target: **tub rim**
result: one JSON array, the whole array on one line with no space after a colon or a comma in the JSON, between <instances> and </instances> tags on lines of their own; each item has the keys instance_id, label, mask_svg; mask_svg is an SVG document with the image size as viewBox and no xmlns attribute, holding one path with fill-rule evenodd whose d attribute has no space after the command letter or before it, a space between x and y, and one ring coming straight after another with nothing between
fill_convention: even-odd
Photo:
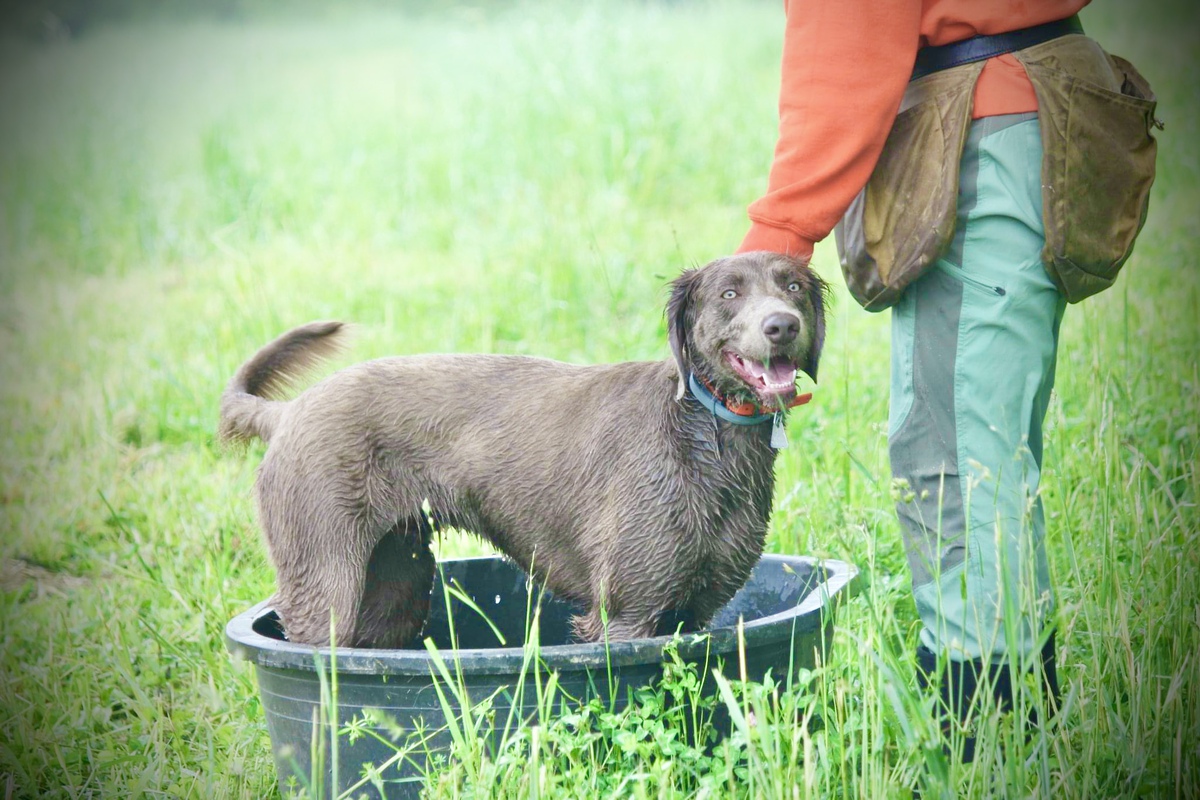
<instances>
[{"instance_id":1,"label":"tub rim","mask_svg":"<svg viewBox=\"0 0 1200 800\"><path fill-rule=\"evenodd\" d=\"M277 639L260 634L252 627L257 620L275 610L270 597L234 617L225 627L226 646L233 655L262 667L315 673L333 663L339 675L429 675L436 667L428 650L317 647ZM746 648L774 643L818 628L822 623L822 608L834 606L859 570L848 562L809 556L764 554L755 568L774 563L784 567L799 564L826 571L826 579L816 584L799 604L790 609L741 623ZM674 636L660 636L606 643L570 644L539 647L541 668L553 670L593 670L644 665L661 661L664 648L673 641ZM513 647L448 649L437 651L443 661L466 675L518 675L526 656L524 645ZM738 626L728 625L680 635L678 653L685 661L735 652L738 644ZM444 560L448 562L468 562L504 558L488 555Z\"/></svg>"}]
</instances>

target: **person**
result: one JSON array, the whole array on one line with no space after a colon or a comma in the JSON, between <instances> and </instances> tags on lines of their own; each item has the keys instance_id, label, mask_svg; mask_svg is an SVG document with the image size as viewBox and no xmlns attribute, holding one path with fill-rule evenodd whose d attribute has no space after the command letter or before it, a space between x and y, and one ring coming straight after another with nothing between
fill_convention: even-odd
<instances>
[{"instance_id":1,"label":"person","mask_svg":"<svg viewBox=\"0 0 1200 800\"><path fill-rule=\"evenodd\" d=\"M750 227L738 251L767 250L807 258L836 225L841 262L851 294L870 311L892 306L891 383L888 431L892 476L921 627L916 655L918 682L937 687L943 733L967 762L975 755L966 715L981 691L990 691L1003 710L1015 704L1014 679L1036 669L1052 712L1058 696L1053 610L1039 482L1043 464L1042 427L1054 381L1059 332L1066 305L1111 285L1144 221L1154 159L1154 95L1129 63L1106 53L1083 32L1078 13L1089 0L806 0L787 0L777 142L766 193L749 206Z\"/></svg>"}]
</instances>

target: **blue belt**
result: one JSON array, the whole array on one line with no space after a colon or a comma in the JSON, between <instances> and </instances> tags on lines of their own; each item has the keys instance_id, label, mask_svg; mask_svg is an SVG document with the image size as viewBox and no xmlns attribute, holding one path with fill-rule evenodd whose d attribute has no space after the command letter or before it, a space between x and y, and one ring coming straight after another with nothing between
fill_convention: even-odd
<instances>
[{"instance_id":1,"label":"blue belt","mask_svg":"<svg viewBox=\"0 0 1200 800\"><path fill-rule=\"evenodd\" d=\"M1070 34L1082 34L1084 30L1077 14L1064 19L999 34L974 36L967 39L943 45L922 47L918 49L912 80L949 68L987 59L1026 48Z\"/></svg>"}]
</instances>

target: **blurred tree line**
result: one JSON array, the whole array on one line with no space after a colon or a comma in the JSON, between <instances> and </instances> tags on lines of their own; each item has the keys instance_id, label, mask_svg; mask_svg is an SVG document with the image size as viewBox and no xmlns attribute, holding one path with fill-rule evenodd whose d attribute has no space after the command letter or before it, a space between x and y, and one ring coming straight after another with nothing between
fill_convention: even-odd
<instances>
[{"instance_id":1,"label":"blurred tree line","mask_svg":"<svg viewBox=\"0 0 1200 800\"><path fill-rule=\"evenodd\" d=\"M261 16L281 16L339 11L357 6L397 10L418 14L457 8L491 10L515 5L516 0L0 0L0 36L46 41L77 37L98 26L135 20L183 19L231 21Z\"/></svg>"}]
</instances>

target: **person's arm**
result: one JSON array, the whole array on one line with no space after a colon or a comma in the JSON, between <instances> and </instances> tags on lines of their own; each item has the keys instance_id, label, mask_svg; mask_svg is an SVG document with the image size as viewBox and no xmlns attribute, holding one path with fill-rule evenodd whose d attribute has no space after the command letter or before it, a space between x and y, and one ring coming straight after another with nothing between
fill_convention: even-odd
<instances>
[{"instance_id":1,"label":"person's arm","mask_svg":"<svg viewBox=\"0 0 1200 800\"><path fill-rule=\"evenodd\" d=\"M766 194L748 207L752 224L737 252L767 250L808 258L815 242L827 236L871 174L893 123L914 65L919 40L921 0L785 0L786 14L779 109L779 135Z\"/></svg>"}]
</instances>

